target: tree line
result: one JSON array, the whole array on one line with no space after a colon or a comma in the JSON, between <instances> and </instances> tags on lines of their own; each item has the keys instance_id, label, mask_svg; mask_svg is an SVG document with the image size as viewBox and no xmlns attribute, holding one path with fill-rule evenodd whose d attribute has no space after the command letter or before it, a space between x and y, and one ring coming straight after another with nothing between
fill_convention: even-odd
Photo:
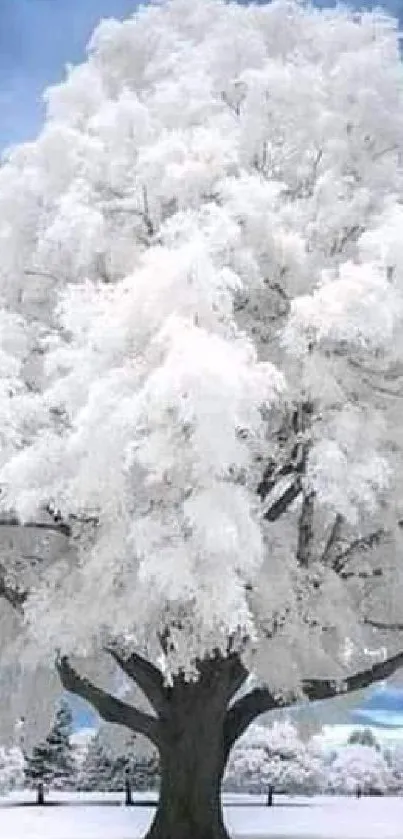
<instances>
[{"instance_id":1,"label":"tree line","mask_svg":"<svg viewBox=\"0 0 403 839\"><path fill-rule=\"evenodd\" d=\"M280 719L269 725L253 725L239 741L230 758L223 783L224 792L248 793L266 796L271 788L276 795L360 794L367 795L403 794L403 747L396 744L391 747L383 748L370 728L355 728L344 744L325 749L314 736L304 740L295 724L289 719ZM143 793L159 790L160 770L157 753L143 753L134 739L124 742L120 753L112 749L104 730L94 731L81 747L74 741L71 709L67 702L61 701L48 735L27 753L21 746L0 750L0 790L3 794L13 789L40 790L42 800L38 803L45 803L47 792L124 792L129 783L131 791Z\"/></svg>"}]
</instances>

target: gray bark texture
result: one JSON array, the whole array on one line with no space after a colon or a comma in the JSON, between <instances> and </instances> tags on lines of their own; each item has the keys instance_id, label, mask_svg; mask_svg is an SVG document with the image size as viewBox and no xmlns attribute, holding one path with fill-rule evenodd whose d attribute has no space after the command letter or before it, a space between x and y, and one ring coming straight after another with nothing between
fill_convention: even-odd
<instances>
[{"instance_id":1,"label":"gray bark texture","mask_svg":"<svg viewBox=\"0 0 403 839\"><path fill-rule=\"evenodd\" d=\"M217 657L199 663L200 679L194 683L187 683L180 677L174 680L173 686L165 690L165 705L160 716L162 736L160 747L161 788L157 811L147 839L229 839L223 820L220 791L228 755L225 740L225 722L227 715L228 704L246 677L246 672L236 656L225 659Z\"/></svg>"}]
</instances>

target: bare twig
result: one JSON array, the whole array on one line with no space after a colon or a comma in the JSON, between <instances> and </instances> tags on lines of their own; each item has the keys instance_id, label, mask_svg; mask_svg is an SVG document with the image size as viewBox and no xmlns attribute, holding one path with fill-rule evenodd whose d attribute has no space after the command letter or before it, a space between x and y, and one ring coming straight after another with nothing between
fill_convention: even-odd
<instances>
[{"instance_id":1,"label":"bare twig","mask_svg":"<svg viewBox=\"0 0 403 839\"><path fill-rule=\"evenodd\" d=\"M380 567L368 570L360 570L340 571L339 574L340 578L344 580L353 579L357 579L366 580L375 578L379 578L383 576L383 571Z\"/></svg>"},{"instance_id":2,"label":"bare twig","mask_svg":"<svg viewBox=\"0 0 403 839\"><path fill-rule=\"evenodd\" d=\"M338 255L342 253L345 246L350 242L357 241L360 235L364 232L364 228L359 225L355 225L344 229L341 233L338 238L335 239L330 249L330 256L334 256Z\"/></svg>"},{"instance_id":3,"label":"bare twig","mask_svg":"<svg viewBox=\"0 0 403 839\"><path fill-rule=\"evenodd\" d=\"M343 525L343 517L339 514L337 514L334 521L327 541L321 558L322 565L331 565L334 558L334 555L341 537L341 533Z\"/></svg>"},{"instance_id":4,"label":"bare twig","mask_svg":"<svg viewBox=\"0 0 403 839\"><path fill-rule=\"evenodd\" d=\"M368 617L364 617L364 624L370 626L370 627L380 631L393 632L398 632L403 631L403 623L397 622L387 622L379 621L372 619Z\"/></svg>"},{"instance_id":5,"label":"bare twig","mask_svg":"<svg viewBox=\"0 0 403 839\"><path fill-rule=\"evenodd\" d=\"M366 551L374 548L388 539L390 534L382 528L381 528L363 537L361 537L355 540L343 551L335 557L332 567L335 572L339 574L357 551Z\"/></svg>"},{"instance_id":6,"label":"bare twig","mask_svg":"<svg viewBox=\"0 0 403 839\"><path fill-rule=\"evenodd\" d=\"M39 521L32 521L22 522L17 516L11 515L9 516L4 516L0 518L0 527L19 527L27 529L34 529L59 533L67 537L71 535L71 526L62 520L58 521L45 522Z\"/></svg>"}]
</instances>

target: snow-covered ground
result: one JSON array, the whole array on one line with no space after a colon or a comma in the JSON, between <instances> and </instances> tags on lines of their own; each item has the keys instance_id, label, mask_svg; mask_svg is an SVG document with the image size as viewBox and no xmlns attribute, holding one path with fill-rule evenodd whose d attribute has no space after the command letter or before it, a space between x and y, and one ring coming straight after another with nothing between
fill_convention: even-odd
<instances>
[{"instance_id":1,"label":"snow-covered ground","mask_svg":"<svg viewBox=\"0 0 403 839\"><path fill-rule=\"evenodd\" d=\"M228 795L224 797L226 821L232 837L251 839L265 837L269 839L403 839L403 798L322 798L282 797L274 808L262 807L263 799L257 796ZM0 836L5 839L140 839L146 832L152 818L152 806L142 806L131 808L116 806L121 798L115 794L90 795L53 795L48 799L53 802L63 802L64 806L51 806L43 808L24 806L23 802L29 801L29 795L25 794L0 800ZM145 796L139 796L139 802L145 801Z\"/></svg>"}]
</instances>

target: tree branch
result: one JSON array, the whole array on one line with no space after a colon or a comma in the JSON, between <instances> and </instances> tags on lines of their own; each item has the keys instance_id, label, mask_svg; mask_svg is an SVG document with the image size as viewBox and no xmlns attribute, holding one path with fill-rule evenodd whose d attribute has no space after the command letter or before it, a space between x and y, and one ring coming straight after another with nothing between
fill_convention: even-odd
<instances>
[{"instance_id":1,"label":"tree branch","mask_svg":"<svg viewBox=\"0 0 403 839\"><path fill-rule=\"evenodd\" d=\"M150 739L157 747L161 740L159 723L157 719L127 704L96 686L87 678L81 677L70 664L66 655L57 659L56 668L63 686L66 690L82 698L94 708L102 719L109 723L122 725L137 733L142 734Z\"/></svg>"},{"instance_id":2,"label":"tree branch","mask_svg":"<svg viewBox=\"0 0 403 839\"><path fill-rule=\"evenodd\" d=\"M240 689L247 679L250 674L243 664L239 656L235 656L232 668L231 666L229 683L227 695L227 701L230 702Z\"/></svg>"},{"instance_id":3,"label":"tree branch","mask_svg":"<svg viewBox=\"0 0 403 839\"><path fill-rule=\"evenodd\" d=\"M297 476L296 480L290 484L283 494L271 505L268 508L263 515L264 519L270 522L273 522L279 519L286 511L296 499L302 491L302 484L301 477Z\"/></svg>"},{"instance_id":4,"label":"tree branch","mask_svg":"<svg viewBox=\"0 0 403 839\"><path fill-rule=\"evenodd\" d=\"M154 709L159 713L163 712L166 705L166 700L163 677L159 669L152 664L137 653L133 653L127 658L123 657L114 646L108 646L105 649L112 657L118 665L129 678L135 681L138 686L150 702Z\"/></svg>"},{"instance_id":5,"label":"tree branch","mask_svg":"<svg viewBox=\"0 0 403 839\"><path fill-rule=\"evenodd\" d=\"M403 631L403 623L397 622L385 622L374 620L368 617L364 617L364 624L369 626L375 629L380 631L395 632Z\"/></svg>"},{"instance_id":6,"label":"tree branch","mask_svg":"<svg viewBox=\"0 0 403 839\"><path fill-rule=\"evenodd\" d=\"M53 521L34 521L22 522L16 515L11 515L0 516L0 527L12 527L58 533L68 538L71 534L71 526L58 517L53 516ZM5 567L0 564L0 598L4 599L17 611L21 612L29 595L29 591L16 585L7 579L7 573Z\"/></svg>"},{"instance_id":7,"label":"tree branch","mask_svg":"<svg viewBox=\"0 0 403 839\"><path fill-rule=\"evenodd\" d=\"M227 759L230 750L236 741L245 731L251 722L259 715L276 709L285 708L295 704L297 700L296 696L281 701L276 699L267 688L256 688L237 701L230 707L227 713L224 726L224 754ZM347 677L343 682L341 689L334 680L303 680L302 685L303 692L308 701L319 701L333 698L346 693L351 693L368 687L374 683L386 679L395 673L403 664L403 650L388 659L374 664L369 668ZM403 625L394 625L403 630Z\"/></svg>"},{"instance_id":8,"label":"tree branch","mask_svg":"<svg viewBox=\"0 0 403 839\"><path fill-rule=\"evenodd\" d=\"M278 468L276 463L272 458L266 466L263 476L257 488L257 492L261 501L264 501L279 481L283 478L294 474L295 470L294 464L290 461Z\"/></svg>"},{"instance_id":9,"label":"tree branch","mask_svg":"<svg viewBox=\"0 0 403 839\"><path fill-rule=\"evenodd\" d=\"M20 588L7 581L7 576L5 568L0 564L0 597L6 600L16 611L21 612L28 597L28 591Z\"/></svg>"},{"instance_id":10,"label":"tree branch","mask_svg":"<svg viewBox=\"0 0 403 839\"><path fill-rule=\"evenodd\" d=\"M302 567L306 568L309 564L312 556L312 546L314 535L313 525L314 511L314 503L315 493L309 492L304 495L302 503L301 511L298 522L298 534L297 553L296 553L298 564Z\"/></svg>"},{"instance_id":11,"label":"tree branch","mask_svg":"<svg viewBox=\"0 0 403 839\"><path fill-rule=\"evenodd\" d=\"M36 529L40 530L57 532L67 537L71 536L71 529L70 525L63 521L59 520L48 522L34 521L22 522L17 516L12 515L8 516L4 516L0 518L0 527L16 527Z\"/></svg>"},{"instance_id":12,"label":"tree branch","mask_svg":"<svg viewBox=\"0 0 403 839\"><path fill-rule=\"evenodd\" d=\"M333 570L337 573L340 573L355 552L355 551L362 550L366 551L378 546L381 542L388 538L389 534L382 527L366 536L358 538L353 542L342 552L336 556L332 565Z\"/></svg>"},{"instance_id":13,"label":"tree branch","mask_svg":"<svg viewBox=\"0 0 403 839\"><path fill-rule=\"evenodd\" d=\"M333 524L325 547L321 559L322 564L327 565L331 565L334 559L334 555L341 537L341 533L343 525L343 517L339 514L337 514Z\"/></svg>"},{"instance_id":14,"label":"tree branch","mask_svg":"<svg viewBox=\"0 0 403 839\"><path fill-rule=\"evenodd\" d=\"M365 688L376 682L385 680L396 672L399 668L403 667L403 650L393 656L389 657L385 661L377 662L367 669L350 676L343 680L342 689L338 689L337 684L331 680L305 680L302 685L305 696L311 701L316 701L326 699L333 698L340 694L354 692Z\"/></svg>"},{"instance_id":15,"label":"tree branch","mask_svg":"<svg viewBox=\"0 0 403 839\"><path fill-rule=\"evenodd\" d=\"M276 463L272 458L266 468L257 490L262 502L278 486L282 478L292 476L291 482L280 494L268 507L262 517L270 522L274 522L283 515L303 490L303 477L306 472L306 467L311 441L305 437L311 422L313 407L311 402L307 401L298 404L276 435L282 450L286 442L291 442L291 446L285 461L280 467L276 468Z\"/></svg>"},{"instance_id":16,"label":"tree branch","mask_svg":"<svg viewBox=\"0 0 403 839\"><path fill-rule=\"evenodd\" d=\"M261 714L275 709L279 707L277 702L267 688L256 688L251 691L240 698L228 709L224 724L224 754L226 759L232 747L236 741L245 731L249 725L255 718Z\"/></svg>"},{"instance_id":17,"label":"tree branch","mask_svg":"<svg viewBox=\"0 0 403 839\"><path fill-rule=\"evenodd\" d=\"M383 577L383 572L382 568L375 568L368 571L362 570L352 571L344 571L344 570L339 573L340 578L344 580L353 579L359 579L366 580L370 579Z\"/></svg>"},{"instance_id":18,"label":"tree branch","mask_svg":"<svg viewBox=\"0 0 403 839\"><path fill-rule=\"evenodd\" d=\"M360 235L364 232L364 228L359 225L354 225L350 227L346 227L341 230L339 236L333 241L329 252L332 257L342 253L347 244L357 241Z\"/></svg>"}]
</instances>

